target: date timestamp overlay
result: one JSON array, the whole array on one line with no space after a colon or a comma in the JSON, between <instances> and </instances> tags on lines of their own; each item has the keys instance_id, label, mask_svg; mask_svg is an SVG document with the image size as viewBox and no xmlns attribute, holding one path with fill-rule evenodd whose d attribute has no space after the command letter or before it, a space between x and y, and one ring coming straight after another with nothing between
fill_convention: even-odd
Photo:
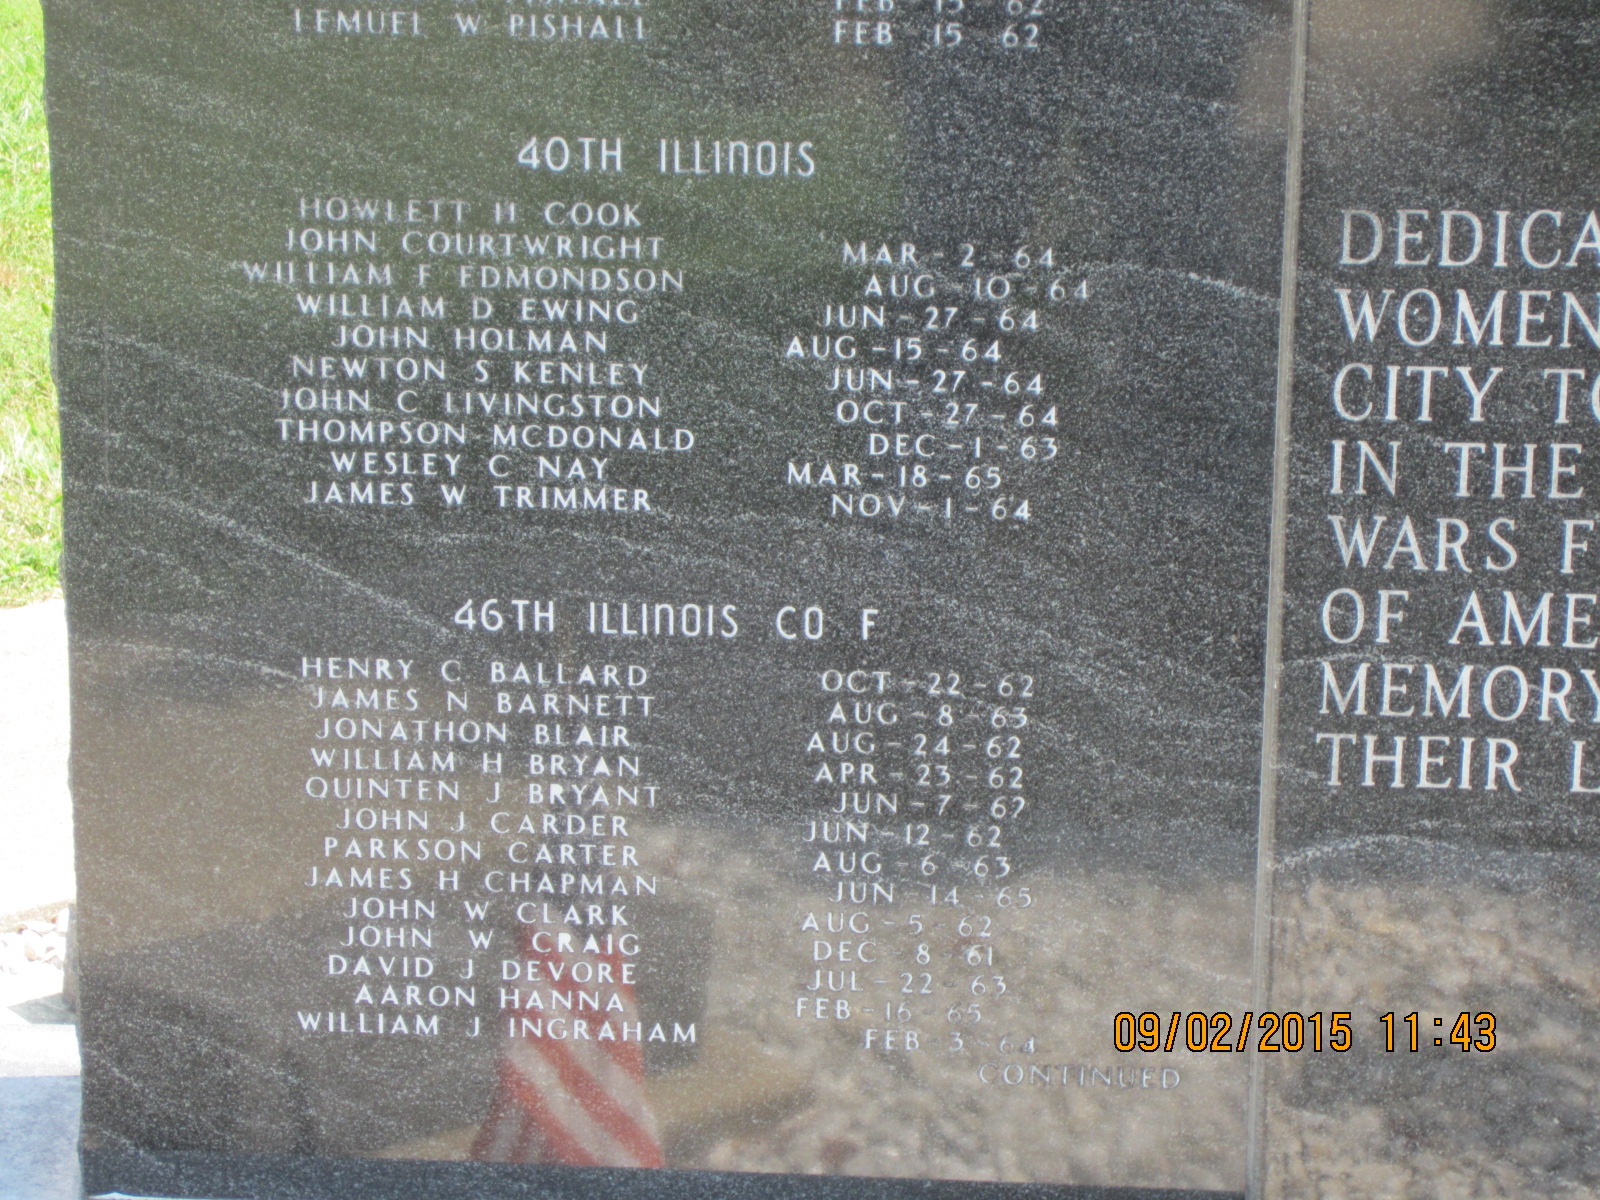
<instances>
[{"instance_id":1,"label":"date timestamp overlay","mask_svg":"<svg viewBox=\"0 0 1600 1200\"><path fill-rule=\"evenodd\" d=\"M1122 1011L1113 1018L1113 1046L1119 1052L1147 1051L1239 1052L1251 1049L1267 1053L1329 1052L1346 1053L1354 1048L1356 1036L1352 1012L1248 1011L1237 1017L1227 1012L1139 1012ZM1497 1045L1497 1020L1492 1012L1461 1012L1452 1017L1424 1017L1415 1011L1401 1015L1391 1010L1373 1018L1382 1028L1384 1052L1416 1052L1429 1047L1457 1046L1462 1052L1491 1052Z\"/></svg>"}]
</instances>

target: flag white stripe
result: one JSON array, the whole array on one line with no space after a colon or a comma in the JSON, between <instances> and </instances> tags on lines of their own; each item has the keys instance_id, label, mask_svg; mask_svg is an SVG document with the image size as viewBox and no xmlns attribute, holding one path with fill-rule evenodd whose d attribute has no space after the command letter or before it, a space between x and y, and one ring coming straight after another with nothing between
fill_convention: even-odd
<instances>
[{"instance_id":1,"label":"flag white stripe","mask_svg":"<svg viewBox=\"0 0 1600 1200\"><path fill-rule=\"evenodd\" d=\"M573 1139L602 1164L617 1165L635 1165L636 1157L606 1126L593 1118L577 1097L568 1091L556 1067L543 1053L537 1044L524 1042L512 1048L510 1055L512 1065L527 1085L537 1090L551 1116L563 1126Z\"/></svg>"}]
</instances>

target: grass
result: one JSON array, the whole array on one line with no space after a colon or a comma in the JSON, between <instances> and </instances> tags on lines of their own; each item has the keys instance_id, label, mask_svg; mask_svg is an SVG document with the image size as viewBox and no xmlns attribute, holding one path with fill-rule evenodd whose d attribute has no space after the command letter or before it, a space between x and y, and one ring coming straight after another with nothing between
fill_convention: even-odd
<instances>
[{"instance_id":1,"label":"grass","mask_svg":"<svg viewBox=\"0 0 1600 1200\"><path fill-rule=\"evenodd\" d=\"M42 94L43 72L42 14L38 0L0 0L0 606L26 603L58 592L61 528L60 439L49 359L49 330L53 291L49 167Z\"/></svg>"}]
</instances>

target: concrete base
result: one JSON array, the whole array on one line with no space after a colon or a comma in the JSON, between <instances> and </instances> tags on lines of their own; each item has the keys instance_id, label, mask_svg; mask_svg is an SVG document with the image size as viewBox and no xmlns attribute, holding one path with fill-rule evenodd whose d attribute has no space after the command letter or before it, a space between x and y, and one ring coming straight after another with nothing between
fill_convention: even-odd
<instances>
[{"instance_id":1,"label":"concrete base","mask_svg":"<svg viewBox=\"0 0 1600 1200\"><path fill-rule=\"evenodd\" d=\"M64 604L59 598L0 613L0 732L0 749L7 767L0 777L0 872L0 919L21 915L50 915L75 897L71 806L67 782L67 765L69 717L67 641Z\"/></svg>"}]
</instances>

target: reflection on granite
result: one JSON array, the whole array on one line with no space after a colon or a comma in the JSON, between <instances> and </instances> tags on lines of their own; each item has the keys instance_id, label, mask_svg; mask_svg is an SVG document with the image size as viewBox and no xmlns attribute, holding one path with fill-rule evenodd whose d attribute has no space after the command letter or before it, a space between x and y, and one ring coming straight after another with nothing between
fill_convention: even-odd
<instances>
[{"instance_id":1,"label":"reflection on granite","mask_svg":"<svg viewBox=\"0 0 1600 1200\"><path fill-rule=\"evenodd\" d=\"M998 1184L1236 1191L1246 1185L1250 1054L1113 1050L1117 1012L1350 1012L1353 1049L1261 1056L1264 1196L1586 1195L1597 1187L1592 1081L1596 828L1585 761L1595 480L1584 457L1600 319L1593 19L1556 4L1311 2L1303 49L1288 4L936 4L858 20L820 9L686 0L577 20L564 42L523 12L369 11L325 38L317 11L54 0L49 11L81 898L86 1160L93 1188L276 1194L340 1179L340 1194L709 1193L987 1195ZM1282 613L1268 612L1277 361L1293 349L1291 381ZM570 1078L617 1065L592 1144L556 1136L539 1105L593 1093ZM1285 195L1299 200L1293 347L1278 344ZM1278 667L1274 806L1258 825L1264 670ZM638 220L630 260L572 223ZM1380 1015L1416 1012L1419 1050L1385 1050ZM634 1028L615 1064L564 1037ZM1463 1053L1447 1033L1489 1012L1497 1041ZM610 990L542 987L574 961ZM587 137L608 170L552 169ZM601 1169L638 1158L676 1169L641 1177ZM1303 112L1289 108L1299 52L1307 69Z\"/></svg>"},{"instance_id":2,"label":"reflection on granite","mask_svg":"<svg viewBox=\"0 0 1600 1200\"><path fill-rule=\"evenodd\" d=\"M1600 1186L1600 1141L1593 1132L1598 823L1589 797L1576 792L1572 749L1592 725L1583 616L1594 573L1579 551L1562 566L1563 533L1592 518L1587 409L1560 416L1555 381L1593 376L1600 356L1586 325L1557 328L1565 294L1593 307L1600 256L1585 233L1599 167L1592 138L1573 136L1598 110L1592 16L1566 6L1441 2L1390 8L1338 1L1310 5L1282 729L1272 908L1271 995L1277 1008L1352 1010L1356 1047L1347 1055L1284 1056L1267 1070L1266 1195L1591 1196ZM1571 486L1521 488L1493 468L1518 464L1527 445L1544 475L1553 443L1570 443ZM1400 615L1383 636L1340 624L1349 589ZM1544 597L1560 626L1548 635L1507 622L1516 604L1535 614ZM1370 560L1344 560L1337 537L1376 533ZM1360 420L1361 366L1377 380L1372 420ZM1373 689L1365 702L1347 688L1366 663ZM1337 441L1351 453L1342 488L1333 477ZM1391 307L1367 335L1361 304L1384 305ZM1382 1013L1394 1013L1397 1049L1385 1052ZM1567 706L1551 699L1565 677L1577 685ZM1508 325L1481 324L1501 296ZM1427 375L1442 385L1426 404L1417 383ZM1551 338L1540 334L1544 297L1551 299ZM1417 1014L1418 1049L1411 1052L1406 1014ZM1430 333L1432 298L1440 300L1441 331ZM1485 633L1472 629L1473 604L1484 610ZM1450 1039L1471 1028L1477 1049ZM1356 386L1334 397L1339 372ZM1515 551L1491 554L1498 533ZM1544 267L1558 241L1561 268ZM1364 487L1354 473L1368 449ZM1333 745L1346 754L1334 779Z\"/></svg>"}]
</instances>

